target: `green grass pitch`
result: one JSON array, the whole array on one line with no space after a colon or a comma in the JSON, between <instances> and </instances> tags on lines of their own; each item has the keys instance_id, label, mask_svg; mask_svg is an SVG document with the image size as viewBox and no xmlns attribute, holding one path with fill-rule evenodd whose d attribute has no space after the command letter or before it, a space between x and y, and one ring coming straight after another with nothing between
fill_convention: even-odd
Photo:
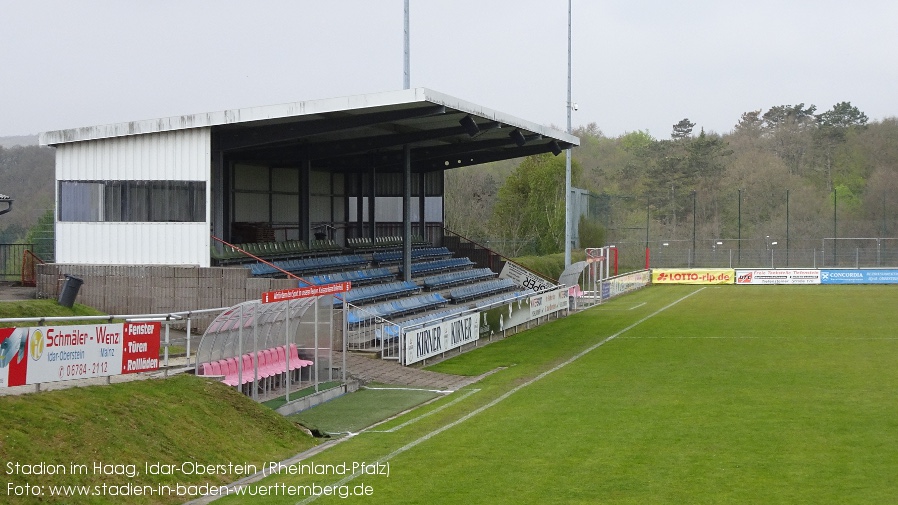
<instances>
[{"instance_id":1,"label":"green grass pitch","mask_svg":"<svg viewBox=\"0 0 898 505\"><path fill-rule=\"evenodd\" d=\"M306 461L322 464L384 463L390 474L362 473L339 475L274 475L254 485L276 496L222 499L221 503L311 503L302 496L283 496L288 486L323 486L304 489L322 491L331 484L335 494L365 493L369 496L319 497L313 503L470 504L720 504L847 504L898 503L898 287L886 286L655 286L489 345L432 367L439 371L474 375L500 369L480 382L339 443Z\"/></svg>"}]
</instances>

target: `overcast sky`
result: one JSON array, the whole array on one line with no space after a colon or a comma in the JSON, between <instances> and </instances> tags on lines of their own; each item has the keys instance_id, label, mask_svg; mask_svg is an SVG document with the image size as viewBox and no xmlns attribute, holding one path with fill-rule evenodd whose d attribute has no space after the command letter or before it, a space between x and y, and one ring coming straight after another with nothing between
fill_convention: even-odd
<instances>
[{"instance_id":1,"label":"overcast sky","mask_svg":"<svg viewBox=\"0 0 898 505\"><path fill-rule=\"evenodd\" d=\"M403 0L151 0L0 0L0 136L32 134L52 130L394 90L403 87ZM848 100L874 120L898 115L898 3L894 0L763 0L637 1L573 0L573 100L580 109L572 114L574 127L595 122L606 135L614 136L645 129L657 138L668 138L673 124L686 117L707 131L729 132L743 112L786 104L815 104L821 112ZM429 88L536 123L565 127L567 90L567 0L411 0L411 86Z\"/></svg>"}]
</instances>

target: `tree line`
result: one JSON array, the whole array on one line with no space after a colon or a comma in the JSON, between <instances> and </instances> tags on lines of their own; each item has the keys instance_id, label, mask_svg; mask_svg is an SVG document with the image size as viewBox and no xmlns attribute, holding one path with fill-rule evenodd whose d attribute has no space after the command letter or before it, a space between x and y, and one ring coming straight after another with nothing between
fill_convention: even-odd
<instances>
[{"instance_id":1,"label":"tree line","mask_svg":"<svg viewBox=\"0 0 898 505\"><path fill-rule=\"evenodd\" d=\"M872 121L851 102L841 102L820 113L815 105L783 105L743 113L728 134L706 132L687 117L672 126L669 138L658 139L643 130L612 137L605 136L594 122L572 132L581 139L581 145L573 150L573 185L591 191L592 213L581 225L581 246L598 246L602 243L583 243L583 225L590 240L640 241L652 237L674 240L759 239L764 237L789 235L796 240L818 241L826 237L896 237L898 227L898 118ZM543 155L527 158L516 165L500 164L453 170L446 174L446 222L449 229L481 242L489 242L506 255L550 254L564 249L564 156ZM591 230L597 225L603 231L595 235Z\"/></svg>"},{"instance_id":2,"label":"tree line","mask_svg":"<svg viewBox=\"0 0 898 505\"><path fill-rule=\"evenodd\" d=\"M0 243L13 243L26 241L35 226L49 219L52 224L54 201L55 167L55 152L52 148L33 145L16 145L9 147L0 146L0 193L10 196L14 200L12 211L0 217Z\"/></svg>"}]
</instances>

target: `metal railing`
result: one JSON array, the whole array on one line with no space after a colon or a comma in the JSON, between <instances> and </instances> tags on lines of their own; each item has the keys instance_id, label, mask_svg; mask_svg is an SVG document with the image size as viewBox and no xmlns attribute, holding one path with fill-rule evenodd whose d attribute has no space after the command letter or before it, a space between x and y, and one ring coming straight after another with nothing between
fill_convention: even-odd
<instances>
[{"instance_id":1,"label":"metal railing","mask_svg":"<svg viewBox=\"0 0 898 505\"><path fill-rule=\"evenodd\" d=\"M169 364L169 349L172 345L171 340L171 326L175 324L181 325L186 324L186 352L187 366L191 365L192 337L192 323L195 318L205 318L212 313L219 313L229 309L229 307L222 308L205 309L168 313L148 314L106 315L96 315L37 317L0 318L0 323L34 323L38 326L45 326L49 323L72 321L83 322L87 321L106 322L118 321L133 322L160 322L163 326L163 333L161 337L161 347L163 354L163 367L167 368Z\"/></svg>"},{"instance_id":2,"label":"metal railing","mask_svg":"<svg viewBox=\"0 0 898 505\"><path fill-rule=\"evenodd\" d=\"M0 280L8 282L14 282L22 280L23 268L23 259L27 251L34 251L34 244L0 244Z\"/></svg>"},{"instance_id":3,"label":"metal railing","mask_svg":"<svg viewBox=\"0 0 898 505\"><path fill-rule=\"evenodd\" d=\"M363 313L369 317L360 323L356 324L347 323L347 333L346 337L347 347L349 351L376 353L383 359L399 359L398 343L387 335L385 329L397 325L397 324L360 307L347 303L347 312L342 316L347 318L349 311L357 311Z\"/></svg>"}]
</instances>

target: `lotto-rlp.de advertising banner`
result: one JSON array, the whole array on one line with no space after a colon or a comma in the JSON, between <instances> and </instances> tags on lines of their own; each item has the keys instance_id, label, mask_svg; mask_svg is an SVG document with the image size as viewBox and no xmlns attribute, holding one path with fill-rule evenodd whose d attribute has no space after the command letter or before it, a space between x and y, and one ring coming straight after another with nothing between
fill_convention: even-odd
<instances>
[{"instance_id":1,"label":"lotto-rlp.de advertising banner","mask_svg":"<svg viewBox=\"0 0 898 505\"><path fill-rule=\"evenodd\" d=\"M159 366L160 332L161 322L143 322L90 325L52 326L0 329L0 387L7 387L118 375L156 370Z\"/></svg>"},{"instance_id":2,"label":"lotto-rlp.de advertising banner","mask_svg":"<svg viewBox=\"0 0 898 505\"><path fill-rule=\"evenodd\" d=\"M732 284L734 281L734 269L703 269L699 268L687 269L663 269L652 269L652 284Z\"/></svg>"}]
</instances>

